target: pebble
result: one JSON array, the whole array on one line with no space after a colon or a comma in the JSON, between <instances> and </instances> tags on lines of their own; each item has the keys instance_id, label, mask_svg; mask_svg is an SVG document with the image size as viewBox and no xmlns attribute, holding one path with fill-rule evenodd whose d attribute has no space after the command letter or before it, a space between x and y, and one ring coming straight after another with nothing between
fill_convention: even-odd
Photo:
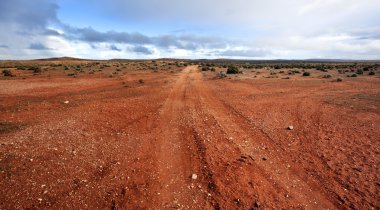
<instances>
[{"instance_id":1,"label":"pebble","mask_svg":"<svg viewBox=\"0 0 380 210\"><path fill-rule=\"evenodd\" d=\"M295 128L291 125L289 125L288 128L288 130L293 130Z\"/></svg>"},{"instance_id":2,"label":"pebble","mask_svg":"<svg viewBox=\"0 0 380 210\"><path fill-rule=\"evenodd\" d=\"M69 101L65 101L62 103L67 104L69 103Z\"/></svg>"},{"instance_id":3,"label":"pebble","mask_svg":"<svg viewBox=\"0 0 380 210\"><path fill-rule=\"evenodd\" d=\"M191 178L194 180L196 180L198 178L197 174L192 174Z\"/></svg>"}]
</instances>

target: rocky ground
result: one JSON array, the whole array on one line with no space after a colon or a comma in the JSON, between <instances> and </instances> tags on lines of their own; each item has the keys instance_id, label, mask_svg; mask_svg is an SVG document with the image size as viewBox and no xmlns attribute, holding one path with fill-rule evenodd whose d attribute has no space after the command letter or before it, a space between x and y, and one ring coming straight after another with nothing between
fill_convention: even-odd
<instances>
[{"instance_id":1,"label":"rocky ground","mask_svg":"<svg viewBox=\"0 0 380 210\"><path fill-rule=\"evenodd\" d=\"M72 70L45 71L32 73L19 70L11 70L15 77L0 77L0 209L73 209L78 208L97 209L266 209L380 209L380 177L380 81L378 76L362 76L355 78L343 78L343 82L336 82L336 75L329 79L323 78L322 74L312 72L311 77L293 76L287 79L249 72L220 79L217 72L202 71L195 65L165 68L146 69L131 65L115 67L111 64L103 71L91 66L82 74Z\"/></svg>"}]
</instances>

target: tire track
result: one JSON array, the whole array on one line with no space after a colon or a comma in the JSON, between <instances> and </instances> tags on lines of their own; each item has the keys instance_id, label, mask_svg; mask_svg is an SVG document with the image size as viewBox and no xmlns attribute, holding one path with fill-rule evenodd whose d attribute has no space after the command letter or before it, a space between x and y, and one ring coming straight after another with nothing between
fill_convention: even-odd
<instances>
[{"instance_id":1,"label":"tire track","mask_svg":"<svg viewBox=\"0 0 380 210\"><path fill-rule=\"evenodd\" d=\"M198 72L193 72L191 75L194 81L194 85L198 91L201 103L202 103L208 113L215 118L225 132L230 135L230 141L237 145L242 154L248 154L258 159L263 159L263 161L255 161L257 165L260 169L262 174L265 174L271 181L274 186L278 186L284 189L287 189L287 196L299 203L299 207L333 209L336 207L323 194L318 191L316 191L311 187L297 175L287 168L286 163L282 161L281 155L265 148L273 145L271 138L263 131L251 126L252 122L247 121L247 118L243 116L233 109L217 99L215 97L203 82L202 75ZM248 140L253 146L243 146L245 140Z\"/></svg>"}]
</instances>

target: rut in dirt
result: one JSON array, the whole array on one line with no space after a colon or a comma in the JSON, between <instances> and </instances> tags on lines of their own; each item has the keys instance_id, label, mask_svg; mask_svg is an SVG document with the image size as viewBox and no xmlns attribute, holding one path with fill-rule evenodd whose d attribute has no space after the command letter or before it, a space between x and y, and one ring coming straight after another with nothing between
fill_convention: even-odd
<instances>
[{"instance_id":1,"label":"rut in dirt","mask_svg":"<svg viewBox=\"0 0 380 210\"><path fill-rule=\"evenodd\" d=\"M202 179L192 179L192 174L199 174L200 161L199 160L198 149L196 149L196 143L192 137L188 135L192 128L189 125L189 115L186 111L187 104L190 101L186 99L186 94L189 93L189 74L194 68L187 68L181 72L164 104L159 112L158 120L153 125L154 128L151 134L156 145L155 157L157 162L158 186L153 187L153 190L157 192L155 196L158 203L162 208L203 208L211 205L207 197L207 193L202 190Z\"/></svg>"},{"instance_id":2,"label":"rut in dirt","mask_svg":"<svg viewBox=\"0 0 380 210\"><path fill-rule=\"evenodd\" d=\"M252 131L252 125L220 101L207 89L207 85L204 81L201 74L195 66L191 66L184 69L177 80L161 111L154 134L158 145L158 153L157 157L159 180L159 197L162 207L220 208L224 209L233 208L254 208L258 206L263 206L262 202L269 206L276 206L281 207L286 206L290 208L319 207L334 209L334 205L321 193L315 190L295 174L289 171L279 157L272 153L268 162L256 161L253 157L268 155L261 152L253 147L242 147L240 139L257 140L252 143L258 145L272 141L259 130ZM199 174L199 180L193 181L190 177L193 172Z\"/></svg>"}]
</instances>

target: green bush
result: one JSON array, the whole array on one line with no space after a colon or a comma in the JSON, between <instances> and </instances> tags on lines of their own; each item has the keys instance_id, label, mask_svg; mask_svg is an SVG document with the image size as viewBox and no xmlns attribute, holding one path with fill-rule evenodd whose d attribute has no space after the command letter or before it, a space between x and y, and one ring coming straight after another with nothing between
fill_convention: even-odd
<instances>
[{"instance_id":1,"label":"green bush","mask_svg":"<svg viewBox=\"0 0 380 210\"><path fill-rule=\"evenodd\" d=\"M375 72L374 71L370 71L368 75L375 75Z\"/></svg>"},{"instance_id":2,"label":"green bush","mask_svg":"<svg viewBox=\"0 0 380 210\"><path fill-rule=\"evenodd\" d=\"M236 74L241 73L239 70L236 66L229 66L227 70L227 74Z\"/></svg>"},{"instance_id":3,"label":"green bush","mask_svg":"<svg viewBox=\"0 0 380 210\"><path fill-rule=\"evenodd\" d=\"M311 75L310 72L305 72L304 71L303 76L310 76Z\"/></svg>"},{"instance_id":4,"label":"green bush","mask_svg":"<svg viewBox=\"0 0 380 210\"><path fill-rule=\"evenodd\" d=\"M363 70L360 69L356 71L356 74L358 74L362 75L363 74Z\"/></svg>"}]
</instances>

